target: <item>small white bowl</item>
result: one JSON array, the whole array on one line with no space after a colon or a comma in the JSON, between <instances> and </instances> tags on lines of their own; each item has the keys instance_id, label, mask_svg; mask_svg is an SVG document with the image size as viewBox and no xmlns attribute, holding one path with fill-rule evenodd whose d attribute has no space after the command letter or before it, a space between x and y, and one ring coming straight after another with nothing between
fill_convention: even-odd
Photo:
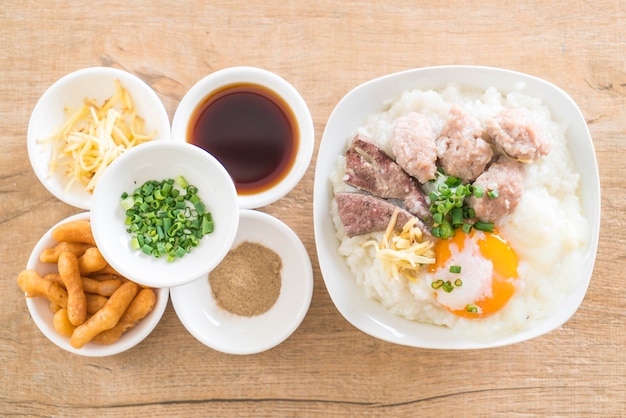
<instances>
[{"instance_id":1,"label":"small white bowl","mask_svg":"<svg viewBox=\"0 0 626 418\"><path fill-rule=\"evenodd\" d=\"M185 284L210 271L224 258L231 246L238 228L239 217L236 190L232 180L222 165L212 156L200 148L190 144L170 141L155 141L129 150L113 162L104 173L94 193L92 209L92 226L94 237L105 259L121 274L138 283L153 287L171 287ZM125 222L125 211L121 205L121 197L124 191L129 194L149 180L175 179L179 175L184 176L188 183L197 187L199 196L212 216L215 228L213 232L201 238L200 244L183 257L168 263L165 257L157 258L131 248L131 235L127 232Z\"/></svg>"},{"instance_id":2,"label":"small white bowl","mask_svg":"<svg viewBox=\"0 0 626 418\"><path fill-rule=\"evenodd\" d=\"M598 245L600 218L600 186L598 169L592 140L583 115L575 103L563 90L544 80L517 72L495 68L471 66L442 66L414 69L381 77L359 85L344 96L336 106L327 122L317 158L314 186L314 224L317 253L324 282L335 305L346 320L362 331L374 337L401 345L433 349L472 349L502 346L516 343L540 336L557 328L570 319L584 299L592 274ZM346 141L369 116L382 111L388 101L396 98L404 91L415 89L428 90L442 88L452 82L474 88L485 89L492 86L503 92L513 92L524 86L523 93L540 98L552 114L553 119L568 125L567 137L575 168L581 175L581 205L589 224L588 244L584 252L584 267L576 278L580 284L573 293L569 294L560 308L530 329L484 342L460 334L449 328L414 322L395 315L378 303L365 295L338 250L339 245L330 210L333 191L328 177L336 166L337 158L345 151Z\"/></svg>"},{"instance_id":3,"label":"small white bowl","mask_svg":"<svg viewBox=\"0 0 626 418\"><path fill-rule=\"evenodd\" d=\"M40 181L55 197L72 206L87 210L91 207L92 193L86 191L83 185L77 182L65 191L68 180L61 168L49 176L49 167L52 149L50 145L38 142L50 135L67 120L67 116L64 112L64 108L79 109L86 98L94 99L100 104L115 93L115 79L119 80L132 97L136 113L145 120L145 132L156 132L155 140L170 140L170 124L167 112L162 102L151 87L135 75L119 69L106 67L92 67L79 70L66 75L51 85L43 94L33 109L28 126L27 139L28 155L34 171Z\"/></svg>"},{"instance_id":4,"label":"small white bowl","mask_svg":"<svg viewBox=\"0 0 626 418\"><path fill-rule=\"evenodd\" d=\"M296 89L284 79L269 71L253 67L233 67L217 71L206 76L197 82L184 96L177 107L172 123L172 131L171 135L173 140L191 142L188 136L190 121L197 107L209 96L214 92L226 86L241 83L246 83L259 85L275 92L289 105L295 117L299 134L299 144L293 165L287 174L277 184L266 190L253 194L239 194L239 207L245 209L254 209L270 204L283 197L295 187L308 169L312 156L315 142L314 127L311 115L305 101Z\"/></svg>"},{"instance_id":5,"label":"small white bowl","mask_svg":"<svg viewBox=\"0 0 626 418\"><path fill-rule=\"evenodd\" d=\"M188 331L198 340L209 347L225 353L242 355L258 353L273 348L288 338L298 327L304 318L310 305L313 289L313 276L311 263L307 251L298 237L289 227L279 220L263 212L251 210L240 210L240 227L232 248L245 241L259 243L276 252L281 258L283 263L281 292L278 299L271 309L260 315L252 317L242 317L229 313L217 306L211 291L208 276L204 275L191 283L171 289L172 304L179 318Z\"/></svg>"},{"instance_id":6,"label":"small white bowl","mask_svg":"<svg viewBox=\"0 0 626 418\"><path fill-rule=\"evenodd\" d=\"M69 338L61 335L54 329L53 322L54 313L50 310L50 302L42 297L26 298L26 303L33 321L45 336L57 346L71 353L89 357L102 357L114 355L130 349L145 339L156 327L166 309L169 295L169 289L155 289L157 300L152 312L135 326L123 334L117 342L109 345L96 344L91 342L79 349L74 348L69 342ZM35 246L29 258L26 268L36 270L41 276L58 271L55 263L44 263L39 260L40 253L45 249L53 246L57 243L51 236L52 230L58 225L75 220L91 219L88 212L84 212L69 217L58 223L45 233Z\"/></svg>"}]
</instances>

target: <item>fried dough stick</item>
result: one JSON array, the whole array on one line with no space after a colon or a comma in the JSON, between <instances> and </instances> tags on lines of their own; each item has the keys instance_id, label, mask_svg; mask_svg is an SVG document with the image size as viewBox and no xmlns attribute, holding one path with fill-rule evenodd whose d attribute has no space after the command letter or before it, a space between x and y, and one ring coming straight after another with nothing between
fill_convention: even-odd
<instances>
[{"instance_id":1,"label":"fried dough stick","mask_svg":"<svg viewBox=\"0 0 626 418\"><path fill-rule=\"evenodd\" d=\"M81 276L84 292L88 294L90 293L110 297L113 293L123 283L123 279L115 277L116 278L109 278L102 280L89 277ZM56 283L64 287L64 285L58 273L49 273L42 278Z\"/></svg>"},{"instance_id":2,"label":"fried dough stick","mask_svg":"<svg viewBox=\"0 0 626 418\"><path fill-rule=\"evenodd\" d=\"M67 314L67 310L65 308L61 308L54 314L53 319L53 325L56 331L62 335L68 337L70 337L76 327L70 322Z\"/></svg>"},{"instance_id":3,"label":"fried dough stick","mask_svg":"<svg viewBox=\"0 0 626 418\"><path fill-rule=\"evenodd\" d=\"M108 297L97 294L85 293L86 301L86 308L88 316L96 312L104 306L108 300ZM52 302L50 304L50 308L53 313L57 313L59 310L63 309L67 310L66 307L58 305Z\"/></svg>"},{"instance_id":4,"label":"fried dough stick","mask_svg":"<svg viewBox=\"0 0 626 418\"><path fill-rule=\"evenodd\" d=\"M68 297L67 305L68 317L71 323L76 326L81 324L85 321L87 312L86 305L86 299L82 281L78 265L78 259L73 253L65 252L59 256L58 265L59 275L64 284L67 291Z\"/></svg>"},{"instance_id":5,"label":"fried dough stick","mask_svg":"<svg viewBox=\"0 0 626 418\"><path fill-rule=\"evenodd\" d=\"M45 249L41 252L39 257L41 262L50 263L56 263L61 253L66 252L70 252L74 253L77 257L81 257L89 248L93 248L91 244L76 242L60 242L53 247Z\"/></svg>"},{"instance_id":6,"label":"fried dough stick","mask_svg":"<svg viewBox=\"0 0 626 418\"><path fill-rule=\"evenodd\" d=\"M44 297L48 299L56 305L63 307L67 307L68 295L66 290L58 284L44 279L34 270L27 269L22 271L18 276L17 281L18 285L26 295L26 297Z\"/></svg>"},{"instance_id":7,"label":"fried dough stick","mask_svg":"<svg viewBox=\"0 0 626 418\"><path fill-rule=\"evenodd\" d=\"M86 321L75 329L70 340L70 344L75 348L81 348L90 341L98 334L114 327L119 321L139 290L139 286L133 282L126 282L117 289L102 308Z\"/></svg>"},{"instance_id":8,"label":"fried dough stick","mask_svg":"<svg viewBox=\"0 0 626 418\"><path fill-rule=\"evenodd\" d=\"M76 220L67 222L56 227L52 231L52 238L59 242L66 242L85 243L94 246L96 245L91 229L91 225L89 220Z\"/></svg>"},{"instance_id":9,"label":"fried dough stick","mask_svg":"<svg viewBox=\"0 0 626 418\"><path fill-rule=\"evenodd\" d=\"M88 314L94 314L103 307L104 307L108 300L107 296L104 296L97 294L86 293L87 309Z\"/></svg>"},{"instance_id":10,"label":"fried dough stick","mask_svg":"<svg viewBox=\"0 0 626 418\"><path fill-rule=\"evenodd\" d=\"M99 344L111 344L119 340L123 333L137 324L141 320L147 316L153 309L156 303L156 296L154 291L150 288L145 288L140 290L118 322L114 327L95 336L92 341Z\"/></svg>"},{"instance_id":11,"label":"fried dough stick","mask_svg":"<svg viewBox=\"0 0 626 418\"><path fill-rule=\"evenodd\" d=\"M108 263L104 258L97 247L92 247L87 249L83 255L78 258L78 264L81 274L86 275L100 270L106 267Z\"/></svg>"}]
</instances>

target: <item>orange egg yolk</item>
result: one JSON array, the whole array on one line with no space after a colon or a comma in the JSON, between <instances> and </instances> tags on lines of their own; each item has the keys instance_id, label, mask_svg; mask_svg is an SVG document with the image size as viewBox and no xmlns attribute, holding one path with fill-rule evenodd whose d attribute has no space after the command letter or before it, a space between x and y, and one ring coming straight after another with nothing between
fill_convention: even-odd
<instances>
[{"instance_id":1,"label":"orange egg yolk","mask_svg":"<svg viewBox=\"0 0 626 418\"><path fill-rule=\"evenodd\" d=\"M518 261L517 255L507 241L496 230L492 233L473 230L468 234L459 229L452 238L438 241L434 248L436 262L429 266L429 272L433 274L433 282L448 282L448 286L439 287L434 284L436 299L444 306L455 315L467 318L482 318L494 314L503 308L514 294L516 289ZM460 266L460 273L450 273L451 265L456 271Z\"/></svg>"}]
</instances>

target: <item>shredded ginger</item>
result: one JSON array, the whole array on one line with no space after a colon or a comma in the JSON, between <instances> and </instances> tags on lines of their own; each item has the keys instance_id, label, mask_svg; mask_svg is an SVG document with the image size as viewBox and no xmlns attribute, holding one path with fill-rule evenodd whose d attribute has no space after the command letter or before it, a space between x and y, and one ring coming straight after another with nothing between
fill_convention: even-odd
<instances>
[{"instance_id":1,"label":"shredded ginger","mask_svg":"<svg viewBox=\"0 0 626 418\"><path fill-rule=\"evenodd\" d=\"M388 275L398 282L401 275L415 282L422 265L435 263L435 257L433 249L433 242L423 239L423 234L420 228L416 225L417 219L413 218L407 222L399 232L395 230L395 226L399 210L396 208L379 243L372 239L363 243L362 246L373 245L376 249L376 256L382 263Z\"/></svg>"},{"instance_id":2,"label":"shredded ginger","mask_svg":"<svg viewBox=\"0 0 626 418\"><path fill-rule=\"evenodd\" d=\"M52 150L48 175L52 175L60 167L65 169L64 175L70 178L66 186L66 191L77 181L83 184L88 192L92 192L105 169L112 161L128 149L154 138L155 134L147 135L143 133L144 127L144 120L135 113L131 96L118 80L115 80L115 93L101 105L96 104L95 100L86 98L82 107L73 113L68 108L64 109L68 117L64 124L48 137L40 140L41 143L52 143Z\"/></svg>"}]
</instances>

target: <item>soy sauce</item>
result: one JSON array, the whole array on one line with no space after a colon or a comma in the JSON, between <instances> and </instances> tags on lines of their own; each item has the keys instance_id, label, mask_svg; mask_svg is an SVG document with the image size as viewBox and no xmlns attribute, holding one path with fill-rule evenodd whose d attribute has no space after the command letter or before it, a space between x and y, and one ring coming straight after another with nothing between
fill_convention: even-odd
<instances>
[{"instance_id":1,"label":"soy sauce","mask_svg":"<svg viewBox=\"0 0 626 418\"><path fill-rule=\"evenodd\" d=\"M187 134L187 140L209 152L222 163L231 176L240 195L259 193L268 189L281 181L293 165L299 142L297 123L293 112L287 103L272 90L256 84L232 84L208 95L198 106L192 115Z\"/></svg>"}]
</instances>

